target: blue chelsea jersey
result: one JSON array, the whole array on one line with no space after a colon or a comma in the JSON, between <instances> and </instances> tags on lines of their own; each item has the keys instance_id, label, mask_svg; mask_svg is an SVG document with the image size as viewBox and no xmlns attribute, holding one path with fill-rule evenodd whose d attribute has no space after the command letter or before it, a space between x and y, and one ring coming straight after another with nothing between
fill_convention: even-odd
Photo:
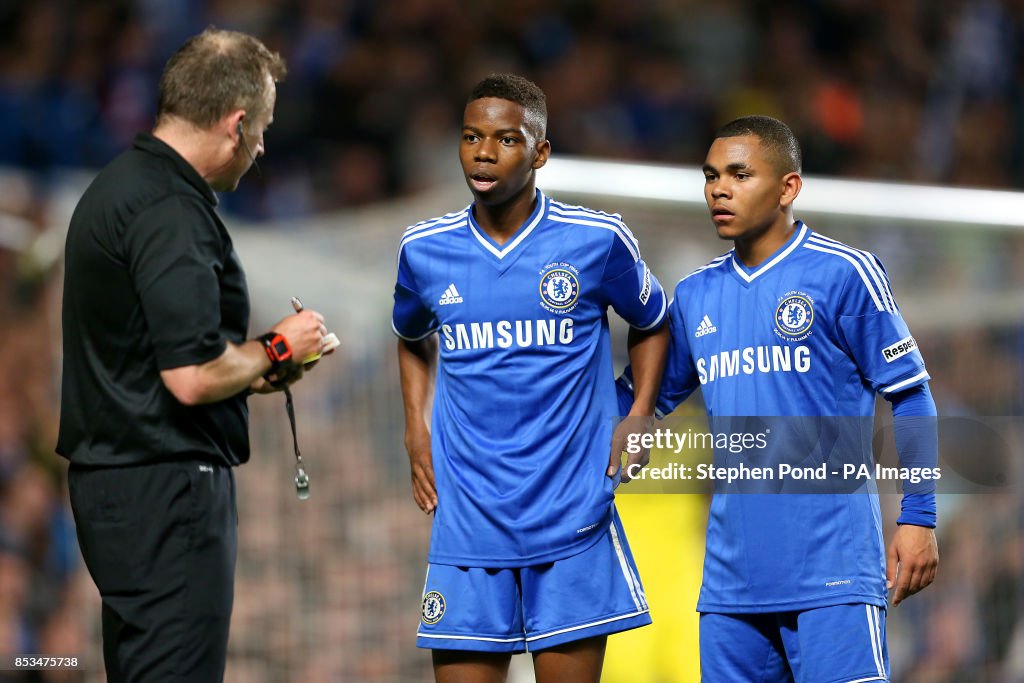
<instances>
[{"instance_id":1,"label":"blue chelsea jersey","mask_svg":"<svg viewBox=\"0 0 1024 683\"><path fill-rule=\"evenodd\" d=\"M615 482L605 475L617 406L607 316L609 305L632 326L645 330L658 326L666 315L666 295L640 256L637 242L619 216L555 202L538 191L533 214L503 246L495 243L475 223L472 207L407 228L399 248L393 327L398 336L412 341L438 333L440 351L432 419L432 452L438 500L431 540L429 562L482 567L528 566L566 557L588 548L609 523Z\"/></svg>"},{"instance_id":2,"label":"blue chelsea jersey","mask_svg":"<svg viewBox=\"0 0 1024 683\"><path fill-rule=\"evenodd\" d=\"M669 310L672 340L658 405L659 413L667 414L699 386L709 416L861 416L871 420L877 393L898 392L929 380L925 365L897 305L879 259L814 232L798 221L792 238L758 268L746 268L731 250L679 281ZM758 612L792 610L855 602L885 606L884 549L876 495L854 494L731 494L714 496L709 516L704 574L698 609L709 612ZM855 441L860 453L847 455L852 461L871 462L870 439Z\"/></svg>"}]
</instances>

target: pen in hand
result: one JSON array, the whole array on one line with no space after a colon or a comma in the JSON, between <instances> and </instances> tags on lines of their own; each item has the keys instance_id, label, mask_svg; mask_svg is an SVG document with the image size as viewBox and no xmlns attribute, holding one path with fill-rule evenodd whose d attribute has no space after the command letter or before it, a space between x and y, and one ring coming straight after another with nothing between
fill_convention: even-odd
<instances>
[{"instance_id":1,"label":"pen in hand","mask_svg":"<svg viewBox=\"0 0 1024 683\"><path fill-rule=\"evenodd\" d=\"M333 350L340 345L340 341L334 333L328 333L323 339L321 351L302 360L303 364L308 364L318 360L323 354ZM305 310L300 298L292 296L291 301L292 307L297 314Z\"/></svg>"}]
</instances>

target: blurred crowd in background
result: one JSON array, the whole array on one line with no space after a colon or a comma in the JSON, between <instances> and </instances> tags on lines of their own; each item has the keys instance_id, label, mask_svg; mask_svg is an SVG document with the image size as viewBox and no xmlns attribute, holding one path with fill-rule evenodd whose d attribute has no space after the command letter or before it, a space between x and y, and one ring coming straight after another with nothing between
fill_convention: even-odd
<instances>
[{"instance_id":1,"label":"blurred crowd in background","mask_svg":"<svg viewBox=\"0 0 1024 683\"><path fill-rule=\"evenodd\" d=\"M457 177L456 137L465 96L476 81L492 71L517 71L537 81L549 96L549 135L556 153L699 165L714 127L740 114L767 112L790 122L804 146L806 173L1010 189L1024 186L1024 3L1019 0L836 0L760 2L753 0L498 0L472 3L459 0L0 0L0 373L0 653L90 653L96 666L96 593L81 566L63 482L65 463L53 454L58 414L60 269L24 246L52 225L54 187L71 170L95 170L129 145L136 132L151 128L161 66L179 44L208 24L252 32L286 57L291 73L281 85L261 175L247 175L236 194L222 196L225 212L263 225L414 196L443 178ZM314 487L332 520L294 506L288 483L288 432L276 400L254 407L254 444L275 454L240 471L241 541L230 681L425 680L429 660L412 646L427 528L409 499L391 346L351 351L343 367L303 392L305 451L334 453ZM893 611L890 644L899 680L923 683L1006 683L1024 680L1024 504L1020 495L990 495L984 499L940 497L940 573L936 585ZM962 327L938 325L919 336L942 415L1020 415L1024 405L1024 335L1019 314ZM1024 237L1015 234L986 237L896 233L884 225L866 232L834 235L885 254L898 296L925 286L949 295L1024 292ZM0 680L81 680L81 673L30 674L24 679L0 671ZM654 264L667 284L683 273Z\"/></svg>"},{"instance_id":2,"label":"blurred crowd in background","mask_svg":"<svg viewBox=\"0 0 1024 683\"><path fill-rule=\"evenodd\" d=\"M254 33L287 58L291 75L280 85L275 123L268 135L264 178L250 178L228 202L232 210L254 218L274 218L335 209L409 193L429 183L440 157L445 164L454 153L450 144L470 86L491 71L514 71L533 77L549 95L550 138L557 153L698 164L713 127L751 110L776 115L789 123L806 148L805 172L996 187L1019 186L1024 180L1024 4L1016 0L783 0L767 3L750 0L561 0L496 0L484 3L448 0L6 0L0 8L0 163L31 169L42 176L61 167L98 167L129 144L136 131L151 127L161 66L183 40L210 24Z\"/></svg>"}]
</instances>

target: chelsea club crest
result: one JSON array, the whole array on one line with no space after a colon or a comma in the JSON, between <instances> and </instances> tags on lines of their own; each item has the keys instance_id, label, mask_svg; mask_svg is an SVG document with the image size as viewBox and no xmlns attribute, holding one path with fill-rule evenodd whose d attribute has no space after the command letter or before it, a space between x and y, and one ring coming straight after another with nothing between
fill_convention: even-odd
<instances>
[{"instance_id":1,"label":"chelsea club crest","mask_svg":"<svg viewBox=\"0 0 1024 683\"><path fill-rule=\"evenodd\" d=\"M789 292L781 298L775 313L775 330L778 335L790 341L800 341L808 337L814 320L813 300L806 294L799 292Z\"/></svg>"},{"instance_id":2,"label":"chelsea club crest","mask_svg":"<svg viewBox=\"0 0 1024 683\"><path fill-rule=\"evenodd\" d=\"M541 301L540 305L546 310L552 313L567 313L573 310L578 303L580 288L578 278L578 270L569 263L550 263L542 269L539 289Z\"/></svg>"},{"instance_id":3,"label":"chelsea club crest","mask_svg":"<svg viewBox=\"0 0 1024 683\"><path fill-rule=\"evenodd\" d=\"M436 591L430 591L424 595L421 607L421 618L424 623L430 625L437 623L444 615L446 607L446 603L443 595Z\"/></svg>"}]
</instances>

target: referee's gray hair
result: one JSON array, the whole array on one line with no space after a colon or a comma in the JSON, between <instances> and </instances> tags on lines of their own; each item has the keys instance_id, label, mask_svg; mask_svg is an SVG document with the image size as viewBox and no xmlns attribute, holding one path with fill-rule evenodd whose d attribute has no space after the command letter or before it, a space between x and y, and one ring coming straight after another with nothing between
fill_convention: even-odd
<instances>
[{"instance_id":1,"label":"referee's gray hair","mask_svg":"<svg viewBox=\"0 0 1024 683\"><path fill-rule=\"evenodd\" d=\"M284 78L287 71L283 58L277 53L271 51L257 38L241 32L221 30L212 26L187 41L167 62L160 83L159 101L157 117L174 116L185 120L200 128L206 129L235 109L244 109L253 115L261 113L268 93L266 79L268 75L276 82Z\"/></svg>"}]
</instances>

